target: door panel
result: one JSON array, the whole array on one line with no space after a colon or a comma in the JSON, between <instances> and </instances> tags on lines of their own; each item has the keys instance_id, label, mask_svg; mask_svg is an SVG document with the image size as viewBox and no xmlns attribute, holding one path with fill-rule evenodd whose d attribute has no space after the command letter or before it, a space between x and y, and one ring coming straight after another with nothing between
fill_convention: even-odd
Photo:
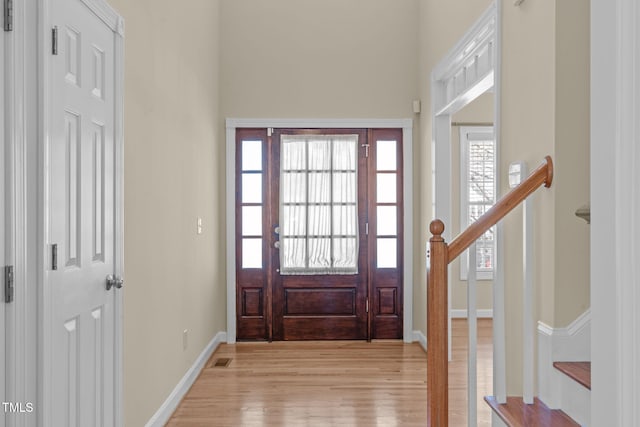
<instances>
[{"instance_id":1,"label":"door panel","mask_svg":"<svg viewBox=\"0 0 640 427\"><path fill-rule=\"evenodd\" d=\"M115 288L106 290L106 276L114 273L115 265L115 146L114 142L115 88L115 33L80 0L59 0L52 9L52 18L59 31L58 56L52 56L51 136L47 152L49 164L47 208L48 214L48 241L52 259L47 261L46 284L51 288L52 332L52 375L51 405L53 413L50 425L80 426L93 425L114 426L115 330ZM56 247L57 261L52 258Z\"/></svg>"},{"instance_id":2,"label":"door panel","mask_svg":"<svg viewBox=\"0 0 640 427\"><path fill-rule=\"evenodd\" d=\"M267 222L269 202L267 192L269 176L267 168L267 129L238 129L236 137L236 180L237 184L236 203L236 243L236 281L237 338L241 340L252 339L270 340L270 294L266 269L269 243Z\"/></svg>"},{"instance_id":3,"label":"door panel","mask_svg":"<svg viewBox=\"0 0 640 427\"><path fill-rule=\"evenodd\" d=\"M402 277L403 255L402 250L403 246L402 151L402 133L400 129L375 129L370 131L370 164L372 168L369 181L370 190L369 207L370 234L369 244L371 255L370 277L371 283L371 338L384 339L400 339L403 334L403 282Z\"/></svg>"},{"instance_id":4,"label":"door panel","mask_svg":"<svg viewBox=\"0 0 640 427\"><path fill-rule=\"evenodd\" d=\"M284 135L303 138L315 135L320 138L324 135L357 135L356 155L357 169L357 194L351 195L357 198L358 227L352 231L359 240L359 251L357 260L358 274L335 274L289 275L280 274L282 250L272 246L273 298L273 340L345 339L367 339L368 334L366 304L368 279L366 222L367 210L367 186L366 131L358 129L290 130L278 129L273 132L272 149L272 177L281 177L288 166L282 164L281 141ZM320 145L312 146L313 139L309 139L305 162L309 166L301 182L308 197L302 207L310 210L308 221L312 221L312 211L327 207L326 215L333 219L331 210L326 204L330 199L340 203L349 198L341 188L340 175L350 174L349 170L333 152L328 155L329 162L321 166L323 162L313 155L314 150L321 150ZM281 226L280 216L280 178L271 180L272 215L274 227ZM283 240L294 234L304 243L306 233L308 240L307 246L313 244L313 237L308 237L311 232L308 227L298 227L300 231L286 230L282 226L283 236L276 236ZM336 179L327 186L331 189L324 194L314 194L314 180L332 180L335 174ZM331 219L325 236L320 236L328 241L341 233ZM351 206L346 202L337 209Z\"/></svg>"},{"instance_id":5,"label":"door panel","mask_svg":"<svg viewBox=\"0 0 640 427\"><path fill-rule=\"evenodd\" d=\"M340 288L324 289L316 289L310 288L298 289L292 288L285 289L285 298L286 312L291 315L303 315L307 313L314 315L355 315L356 297L356 293L354 288L339 289Z\"/></svg>"}]
</instances>

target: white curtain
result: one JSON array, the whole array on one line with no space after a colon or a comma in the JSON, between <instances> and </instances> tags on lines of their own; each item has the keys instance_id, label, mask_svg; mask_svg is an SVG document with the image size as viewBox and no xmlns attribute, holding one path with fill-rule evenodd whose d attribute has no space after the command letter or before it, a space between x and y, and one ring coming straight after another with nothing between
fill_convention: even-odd
<instances>
[{"instance_id":1,"label":"white curtain","mask_svg":"<svg viewBox=\"0 0 640 427\"><path fill-rule=\"evenodd\" d=\"M340 274L358 274L357 157L358 135L282 135L281 139L280 212L280 273L285 275Z\"/></svg>"}]
</instances>

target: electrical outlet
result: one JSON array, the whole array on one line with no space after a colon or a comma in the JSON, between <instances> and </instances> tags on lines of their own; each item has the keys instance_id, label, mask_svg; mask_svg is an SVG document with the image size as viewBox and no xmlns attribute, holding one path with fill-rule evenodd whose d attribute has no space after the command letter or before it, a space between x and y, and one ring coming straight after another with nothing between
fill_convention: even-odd
<instances>
[{"instance_id":1,"label":"electrical outlet","mask_svg":"<svg viewBox=\"0 0 640 427\"><path fill-rule=\"evenodd\" d=\"M183 332L183 350L186 350L188 346L188 329L185 329Z\"/></svg>"}]
</instances>

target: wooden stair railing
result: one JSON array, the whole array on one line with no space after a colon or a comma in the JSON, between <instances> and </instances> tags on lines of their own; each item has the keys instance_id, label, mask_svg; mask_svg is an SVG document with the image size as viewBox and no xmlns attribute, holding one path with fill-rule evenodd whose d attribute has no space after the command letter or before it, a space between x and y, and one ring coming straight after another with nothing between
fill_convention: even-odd
<instances>
[{"instance_id":1,"label":"wooden stair railing","mask_svg":"<svg viewBox=\"0 0 640 427\"><path fill-rule=\"evenodd\" d=\"M427 375L428 427L448 427L448 305L447 298L448 276L448 264L457 258L475 241L516 207L541 186L550 187L553 179L553 163L550 156L546 156L544 163L535 170L522 182L503 197L490 209L452 241L448 246L442 236L445 229L443 222L437 219L430 223L430 266L427 278Z\"/></svg>"}]
</instances>

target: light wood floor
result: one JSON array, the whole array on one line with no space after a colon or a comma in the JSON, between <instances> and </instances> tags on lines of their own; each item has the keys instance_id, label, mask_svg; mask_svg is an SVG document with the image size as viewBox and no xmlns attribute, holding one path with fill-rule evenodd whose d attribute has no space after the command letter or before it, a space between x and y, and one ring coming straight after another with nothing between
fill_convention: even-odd
<instances>
[{"instance_id":1,"label":"light wood floor","mask_svg":"<svg viewBox=\"0 0 640 427\"><path fill-rule=\"evenodd\" d=\"M289 342L224 344L219 347L167 425L172 426L359 426L365 427L426 426L426 355L419 344L404 344L399 341L332 341L328 342ZM453 360L450 364L450 426L466 426L467 399L466 394L466 320L453 320ZM482 400L483 396L491 394L492 373L491 320L479 320L478 389L479 426L490 426L490 410ZM214 361L220 358L233 358L228 367L212 367Z\"/></svg>"}]
</instances>

